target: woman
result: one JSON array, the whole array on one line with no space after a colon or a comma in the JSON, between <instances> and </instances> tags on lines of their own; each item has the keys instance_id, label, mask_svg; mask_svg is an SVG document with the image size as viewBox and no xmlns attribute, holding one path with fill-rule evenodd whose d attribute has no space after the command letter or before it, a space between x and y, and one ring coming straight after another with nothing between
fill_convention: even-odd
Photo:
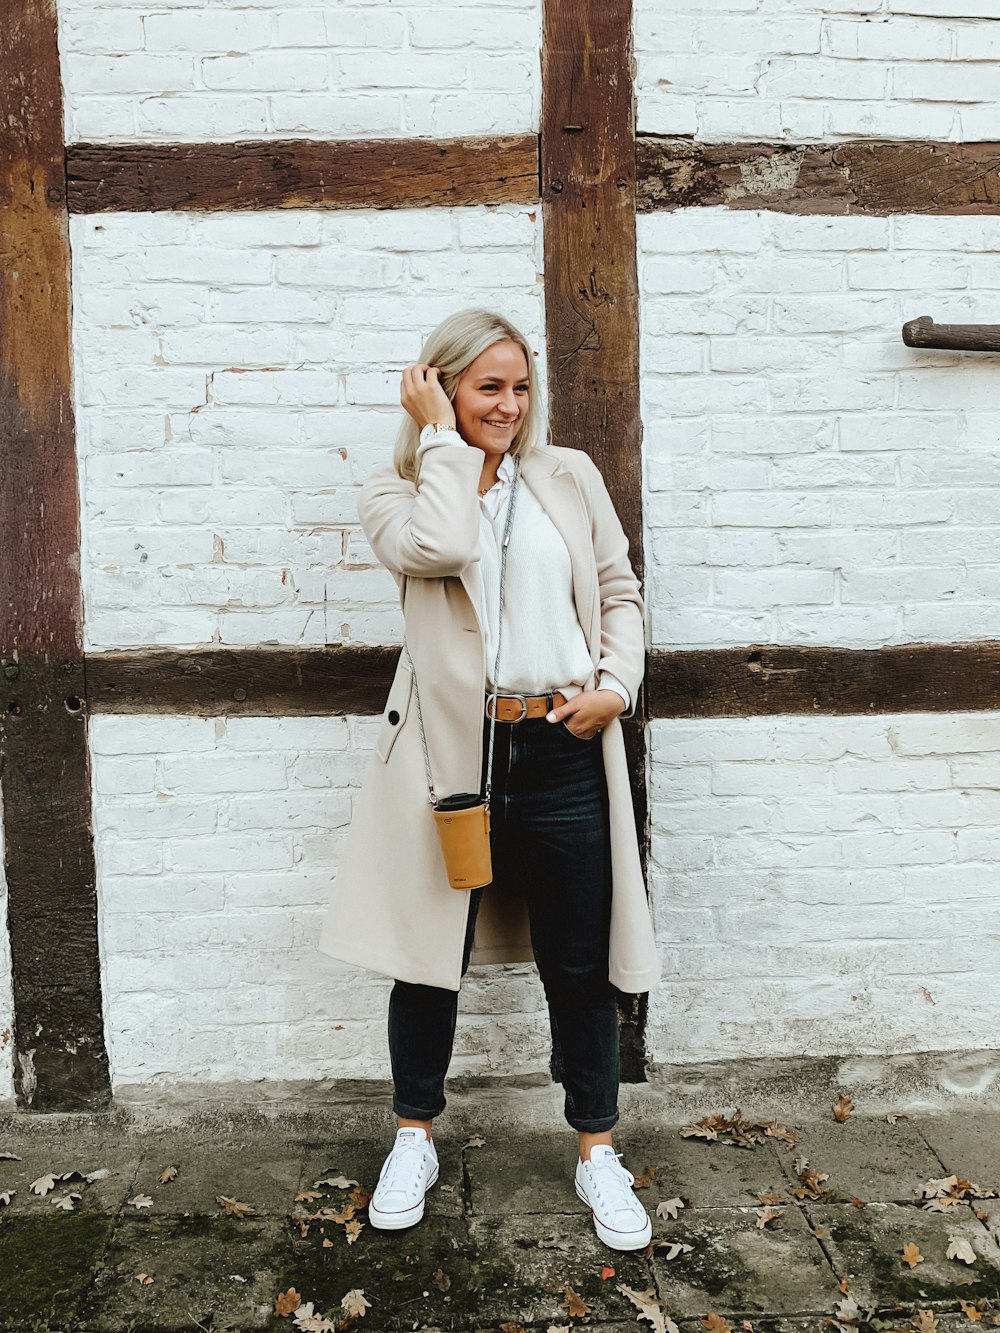
<instances>
[{"instance_id":1,"label":"woman","mask_svg":"<svg viewBox=\"0 0 1000 1333\"><path fill-rule=\"evenodd\" d=\"M431 1122L445 1108L444 1083L452 1049L461 979L471 961L536 960L548 1002L555 1068L565 1090L565 1117L580 1137L575 1189L592 1211L598 1237L617 1250L638 1249L649 1241L651 1225L611 1141L618 1114L618 990L647 991L660 975L639 859L620 717L632 715L644 670L643 607L625 536L599 472L585 452L539 444L542 413L532 353L519 330L497 314L471 309L446 318L426 340L421 361L403 371L400 397L406 412L392 463L374 472L362 489L358 510L369 544L399 584L406 640L353 818L319 945L324 952L395 978L388 1011L397 1134L369 1208L372 1225L386 1230L408 1227L423 1217L425 1193L438 1176ZM493 729L491 832L493 881L468 893L450 888L428 800L428 768L436 795L484 790ZM512 520L504 570L500 545L508 516ZM500 634L499 681L492 679Z\"/></svg>"}]
</instances>

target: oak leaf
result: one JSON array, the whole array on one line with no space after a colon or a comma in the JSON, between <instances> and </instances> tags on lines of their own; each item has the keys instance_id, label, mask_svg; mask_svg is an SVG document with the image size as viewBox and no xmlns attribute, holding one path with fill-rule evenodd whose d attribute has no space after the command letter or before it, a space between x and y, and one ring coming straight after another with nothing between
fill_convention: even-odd
<instances>
[{"instance_id":1,"label":"oak leaf","mask_svg":"<svg viewBox=\"0 0 1000 1333\"><path fill-rule=\"evenodd\" d=\"M919 1248L915 1243L909 1242L904 1245L901 1255L901 1262L906 1264L912 1269L918 1264L923 1261L923 1257Z\"/></svg>"},{"instance_id":2,"label":"oak leaf","mask_svg":"<svg viewBox=\"0 0 1000 1333\"><path fill-rule=\"evenodd\" d=\"M312 1190L308 1190L294 1196L294 1202L312 1202L323 1197L322 1191Z\"/></svg>"},{"instance_id":3,"label":"oak leaf","mask_svg":"<svg viewBox=\"0 0 1000 1333\"><path fill-rule=\"evenodd\" d=\"M349 1317L354 1318L363 1317L367 1309L371 1308L371 1302L366 1299L363 1289L352 1289L343 1296L341 1305Z\"/></svg>"},{"instance_id":4,"label":"oak leaf","mask_svg":"<svg viewBox=\"0 0 1000 1333\"><path fill-rule=\"evenodd\" d=\"M835 1312L835 1317L838 1322L850 1324L858 1322L859 1312L859 1308L855 1299L850 1296L845 1296L843 1300L838 1303Z\"/></svg>"},{"instance_id":5,"label":"oak leaf","mask_svg":"<svg viewBox=\"0 0 1000 1333\"><path fill-rule=\"evenodd\" d=\"M321 1248L332 1248L333 1242L328 1238L324 1238L321 1244Z\"/></svg>"},{"instance_id":6,"label":"oak leaf","mask_svg":"<svg viewBox=\"0 0 1000 1333\"><path fill-rule=\"evenodd\" d=\"M700 1320L701 1325L708 1330L708 1333L731 1333L732 1327L726 1320L714 1312L710 1312Z\"/></svg>"},{"instance_id":7,"label":"oak leaf","mask_svg":"<svg viewBox=\"0 0 1000 1333\"><path fill-rule=\"evenodd\" d=\"M462 1148L477 1149L482 1148L486 1146L486 1138L475 1134L465 1141Z\"/></svg>"},{"instance_id":8,"label":"oak leaf","mask_svg":"<svg viewBox=\"0 0 1000 1333\"><path fill-rule=\"evenodd\" d=\"M337 1189L347 1189L353 1186L359 1186L359 1181L347 1178L342 1175L336 1176L323 1178L314 1182L313 1188L318 1189L322 1187L327 1187Z\"/></svg>"},{"instance_id":9,"label":"oak leaf","mask_svg":"<svg viewBox=\"0 0 1000 1333\"><path fill-rule=\"evenodd\" d=\"M451 1286L451 1279L449 1275L445 1273L443 1269L439 1268L434 1271L432 1280L436 1288L443 1293L447 1292Z\"/></svg>"},{"instance_id":10,"label":"oak leaf","mask_svg":"<svg viewBox=\"0 0 1000 1333\"><path fill-rule=\"evenodd\" d=\"M278 1316L286 1316L298 1309L301 1303L301 1296L293 1286L286 1291L278 1294L275 1299L274 1306L274 1314Z\"/></svg>"},{"instance_id":11,"label":"oak leaf","mask_svg":"<svg viewBox=\"0 0 1000 1333\"><path fill-rule=\"evenodd\" d=\"M781 1194L777 1192L758 1192L756 1196L761 1204L766 1205L777 1205L783 1203L783 1198Z\"/></svg>"},{"instance_id":12,"label":"oak leaf","mask_svg":"<svg viewBox=\"0 0 1000 1333\"><path fill-rule=\"evenodd\" d=\"M360 1235L364 1224L354 1218L345 1223L345 1232L348 1244L350 1245L354 1244Z\"/></svg>"},{"instance_id":13,"label":"oak leaf","mask_svg":"<svg viewBox=\"0 0 1000 1333\"><path fill-rule=\"evenodd\" d=\"M861 1199L857 1196L851 1194L849 1202L856 1208L861 1209L866 1208L868 1205L867 1201Z\"/></svg>"},{"instance_id":14,"label":"oak leaf","mask_svg":"<svg viewBox=\"0 0 1000 1333\"><path fill-rule=\"evenodd\" d=\"M678 1333L676 1324L665 1316L656 1298L655 1290L651 1289L641 1292L619 1283L616 1289L628 1299L639 1312L638 1316L639 1320L646 1320L650 1323L653 1333Z\"/></svg>"},{"instance_id":15,"label":"oak leaf","mask_svg":"<svg viewBox=\"0 0 1000 1333\"><path fill-rule=\"evenodd\" d=\"M51 1200L52 1205L64 1211L74 1211L74 1200L78 1202L82 1196L78 1193L67 1193L60 1198Z\"/></svg>"},{"instance_id":16,"label":"oak leaf","mask_svg":"<svg viewBox=\"0 0 1000 1333\"><path fill-rule=\"evenodd\" d=\"M976 1255L969 1241L955 1237L950 1237L946 1253L946 1258L955 1259L973 1265L976 1261Z\"/></svg>"},{"instance_id":17,"label":"oak leaf","mask_svg":"<svg viewBox=\"0 0 1000 1333\"><path fill-rule=\"evenodd\" d=\"M510 1321L499 1324L501 1333L528 1333L524 1325L515 1321Z\"/></svg>"},{"instance_id":18,"label":"oak leaf","mask_svg":"<svg viewBox=\"0 0 1000 1333\"><path fill-rule=\"evenodd\" d=\"M13 1160L18 1161L22 1160L21 1157L16 1154L10 1152L2 1151L0 1154L0 1160Z\"/></svg>"},{"instance_id":19,"label":"oak leaf","mask_svg":"<svg viewBox=\"0 0 1000 1333\"><path fill-rule=\"evenodd\" d=\"M905 1113L889 1113L886 1117L887 1122L891 1125L895 1125L898 1121L907 1119L910 1117Z\"/></svg>"},{"instance_id":20,"label":"oak leaf","mask_svg":"<svg viewBox=\"0 0 1000 1333\"><path fill-rule=\"evenodd\" d=\"M936 1315L932 1310L926 1309L924 1310L918 1310L916 1323L917 1333L937 1333L938 1327L938 1320Z\"/></svg>"},{"instance_id":21,"label":"oak leaf","mask_svg":"<svg viewBox=\"0 0 1000 1333\"><path fill-rule=\"evenodd\" d=\"M848 1292L849 1282L852 1275L846 1272L838 1285L838 1288L841 1293L846 1295Z\"/></svg>"},{"instance_id":22,"label":"oak leaf","mask_svg":"<svg viewBox=\"0 0 1000 1333\"><path fill-rule=\"evenodd\" d=\"M309 1302L296 1309L294 1317L294 1325L303 1333L335 1333L337 1326L334 1322L314 1312L313 1302Z\"/></svg>"},{"instance_id":23,"label":"oak leaf","mask_svg":"<svg viewBox=\"0 0 1000 1333\"><path fill-rule=\"evenodd\" d=\"M656 1205L656 1217L664 1217L675 1218L680 1211L684 1206L684 1199L665 1199L663 1202Z\"/></svg>"},{"instance_id":24,"label":"oak leaf","mask_svg":"<svg viewBox=\"0 0 1000 1333\"><path fill-rule=\"evenodd\" d=\"M16 1193L16 1190L8 1190L4 1191L0 1191L0 1205L8 1205Z\"/></svg>"},{"instance_id":25,"label":"oak leaf","mask_svg":"<svg viewBox=\"0 0 1000 1333\"><path fill-rule=\"evenodd\" d=\"M142 1285L150 1285L155 1281L154 1277L145 1273L140 1273L135 1275L135 1279Z\"/></svg>"},{"instance_id":26,"label":"oak leaf","mask_svg":"<svg viewBox=\"0 0 1000 1333\"><path fill-rule=\"evenodd\" d=\"M255 1209L252 1205L224 1196L217 1196L216 1202L225 1209L227 1216L234 1216L241 1218L254 1213Z\"/></svg>"},{"instance_id":27,"label":"oak leaf","mask_svg":"<svg viewBox=\"0 0 1000 1333\"><path fill-rule=\"evenodd\" d=\"M784 1209L767 1206L754 1210L757 1220L756 1225L757 1229L763 1229L771 1222L783 1216Z\"/></svg>"},{"instance_id":28,"label":"oak leaf","mask_svg":"<svg viewBox=\"0 0 1000 1333\"><path fill-rule=\"evenodd\" d=\"M545 1333L571 1333L571 1325L560 1325L558 1326L553 1324L549 1326Z\"/></svg>"},{"instance_id":29,"label":"oak leaf","mask_svg":"<svg viewBox=\"0 0 1000 1333\"><path fill-rule=\"evenodd\" d=\"M171 1182L177 1177L178 1169L176 1166L167 1166L161 1173L157 1182L162 1184Z\"/></svg>"},{"instance_id":30,"label":"oak leaf","mask_svg":"<svg viewBox=\"0 0 1000 1333\"><path fill-rule=\"evenodd\" d=\"M832 1108L832 1112L835 1120L841 1123L845 1122L850 1116L854 1109L854 1104L851 1098L845 1094L841 1094L837 1101Z\"/></svg>"},{"instance_id":31,"label":"oak leaf","mask_svg":"<svg viewBox=\"0 0 1000 1333\"><path fill-rule=\"evenodd\" d=\"M149 1208L153 1206L153 1200L150 1196L142 1194L138 1194L127 1201L128 1204L135 1207L136 1209Z\"/></svg>"},{"instance_id":32,"label":"oak leaf","mask_svg":"<svg viewBox=\"0 0 1000 1333\"><path fill-rule=\"evenodd\" d=\"M582 1318L590 1314L590 1305L568 1284L564 1289L564 1296L562 1304L571 1318Z\"/></svg>"},{"instance_id":33,"label":"oak leaf","mask_svg":"<svg viewBox=\"0 0 1000 1333\"><path fill-rule=\"evenodd\" d=\"M964 1313L968 1319L974 1322L980 1322L983 1318L983 1312L974 1305L960 1300L960 1304Z\"/></svg>"},{"instance_id":34,"label":"oak leaf","mask_svg":"<svg viewBox=\"0 0 1000 1333\"><path fill-rule=\"evenodd\" d=\"M634 1189L643 1189L649 1187L657 1174L658 1168L656 1165L650 1165L641 1173L634 1178Z\"/></svg>"},{"instance_id":35,"label":"oak leaf","mask_svg":"<svg viewBox=\"0 0 1000 1333\"><path fill-rule=\"evenodd\" d=\"M45 1175L41 1176L31 1183L30 1188L32 1192L40 1196L43 1196L55 1188L56 1177L50 1173Z\"/></svg>"}]
</instances>

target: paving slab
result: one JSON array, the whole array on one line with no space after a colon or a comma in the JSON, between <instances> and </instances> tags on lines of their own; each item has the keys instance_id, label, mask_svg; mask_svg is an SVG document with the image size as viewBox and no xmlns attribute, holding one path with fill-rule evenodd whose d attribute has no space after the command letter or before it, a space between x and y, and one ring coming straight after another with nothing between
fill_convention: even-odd
<instances>
[{"instance_id":1,"label":"paving slab","mask_svg":"<svg viewBox=\"0 0 1000 1333\"><path fill-rule=\"evenodd\" d=\"M36 1215L5 1215L0 1229L0 1329L31 1330L32 1321L47 1321L54 1330L69 1326L100 1271L113 1225L113 1217L100 1211L64 1213L52 1211Z\"/></svg>"},{"instance_id":2,"label":"paving slab","mask_svg":"<svg viewBox=\"0 0 1000 1333\"><path fill-rule=\"evenodd\" d=\"M154 1199L153 1213L187 1214L219 1214L219 1195L251 1204L258 1215L286 1215L296 1207L294 1200L302 1174L303 1146L256 1135L208 1143L188 1140L185 1136L172 1134L145 1141L135 1181L136 1191ZM177 1176L171 1181L161 1184L158 1180L165 1167L177 1167Z\"/></svg>"},{"instance_id":3,"label":"paving slab","mask_svg":"<svg viewBox=\"0 0 1000 1333\"><path fill-rule=\"evenodd\" d=\"M849 1291L863 1308L886 1308L923 1302L945 1302L955 1306L959 1300L1000 1297L1000 1249L967 1205L957 1205L946 1214L932 1213L915 1205L873 1203L860 1210L851 1205L807 1204L804 1210L815 1228L819 1230L839 1279L849 1274ZM951 1237L969 1240L977 1257L973 1266L945 1256ZM910 1242L917 1245L924 1260L912 1268L902 1262L903 1247Z\"/></svg>"},{"instance_id":4,"label":"paving slab","mask_svg":"<svg viewBox=\"0 0 1000 1333\"><path fill-rule=\"evenodd\" d=\"M855 1115L845 1122L812 1123L802 1127L793 1153L781 1153L779 1159L790 1187L798 1184L796 1163L805 1156L810 1167L829 1174L830 1179L823 1185L832 1202L849 1202L852 1195L866 1202L914 1202L918 1185L940 1175L940 1163L925 1141L916 1122L904 1119L891 1126L886 1120Z\"/></svg>"},{"instance_id":5,"label":"paving slab","mask_svg":"<svg viewBox=\"0 0 1000 1333\"><path fill-rule=\"evenodd\" d=\"M373 1191L386 1155L391 1150L395 1129L378 1139L338 1139L333 1132L326 1141L310 1140L304 1144L297 1187L289 1196L290 1201L299 1193L312 1189L318 1180L331 1176L357 1180L367 1192ZM464 1213L463 1195L464 1177L462 1138L443 1134L434 1136L439 1160L439 1180L427 1195L427 1215L460 1218ZM335 1190L323 1189L330 1197L330 1207L346 1201L346 1195ZM308 1206L317 1209L328 1205L320 1200ZM300 1206L289 1203L289 1211Z\"/></svg>"},{"instance_id":6,"label":"paving slab","mask_svg":"<svg viewBox=\"0 0 1000 1333\"><path fill-rule=\"evenodd\" d=\"M620 1322L636 1313L617 1289L617 1282L642 1290L654 1285L649 1264L641 1253L614 1254L598 1240L588 1211L575 1215L519 1215L474 1217L468 1221L473 1249L472 1294L478 1318L496 1328L501 1322L571 1324L564 1301L568 1285L590 1305L589 1323ZM614 1268L614 1277L600 1277L606 1266Z\"/></svg>"},{"instance_id":7,"label":"paving slab","mask_svg":"<svg viewBox=\"0 0 1000 1333\"><path fill-rule=\"evenodd\" d=\"M464 1149L464 1162L471 1212L476 1215L505 1214L560 1213L589 1215L576 1194L574 1184L576 1164L579 1159L578 1140L575 1133L538 1133L488 1137L484 1147Z\"/></svg>"},{"instance_id":8,"label":"paving slab","mask_svg":"<svg viewBox=\"0 0 1000 1333\"><path fill-rule=\"evenodd\" d=\"M273 1308L275 1276L288 1249L287 1230L277 1218L214 1218L201 1215L124 1218L116 1229L101 1272L82 1309L88 1333L133 1333L134 1328L195 1329L246 1331L266 1328ZM151 1285L138 1282L139 1273L153 1277Z\"/></svg>"},{"instance_id":9,"label":"paving slab","mask_svg":"<svg viewBox=\"0 0 1000 1333\"><path fill-rule=\"evenodd\" d=\"M476 1317L476 1306L471 1297L472 1288L469 1238L463 1221L426 1216L418 1227L398 1232L380 1232L366 1224L355 1244L348 1244L342 1228L311 1228L307 1238L290 1232L291 1249L276 1278L275 1293L294 1287L304 1302L313 1302L315 1311L333 1316L347 1291L360 1288L371 1303L363 1328L369 1333L379 1329L421 1328L426 1325L446 1329L468 1329ZM287 1330L288 1320L275 1319L273 1328Z\"/></svg>"},{"instance_id":10,"label":"paving slab","mask_svg":"<svg viewBox=\"0 0 1000 1333\"><path fill-rule=\"evenodd\" d=\"M31 1211L39 1207L51 1208L53 1200L74 1191L81 1195L77 1210L99 1209L115 1214L131 1190L137 1175L141 1153L135 1138L120 1133L108 1134L64 1135L29 1133L8 1133L0 1136L0 1151L14 1152L20 1160L0 1159L0 1191L16 1191L9 1207L12 1213ZM57 1181L53 1190L42 1196L31 1193L31 1183L48 1174L59 1175L73 1170L85 1173L106 1169L108 1175L94 1181Z\"/></svg>"},{"instance_id":11,"label":"paving slab","mask_svg":"<svg viewBox=\"0 0 1000 1333\"><path fill-rule=\"evenodd\" d=\"M975 1110L966 1115L921 1119L919 1123L920 1132L942 1163L941 1175L953 1174L973 1181L984 1188L1000 1189L1000 1114Z\"/></svg>"},{"instance_id":12,"label":"paving slab","mask_svg":"<svg viewBox=\"0 0 1000 1333\"><path fill-rule=\"evenodd\" d=\"M797 1206L789 1205L777 1220L760 1229L754 1208L685 1209L676 1220L660 1224L656 1235L693 1246L692 1250L668 1261L656 1250L652 1262L663 1303L674 1320L704 1315L710 1311L728 1315L778 1314L820 1314L831 1309L837 1293L837 1281L824 1252Z\"/></svg>"},{"instance_id":13,"label":"paving slab","mask_svg":"<svg viewBox=\"0 0 1000 1333\"><path fill-rule=\"evenodd\" d=\"M678 1126L639 1130L620 1137L630 1146L624 1159L635 1175L650 1166L658 1168L652 1184L642 1197L652 1213L657 1203L678 1196L692 1201L696 1207L728 1207L756 1203L757 1193L784 1189L785 1180L780 1161L785 1155L784 1145L771 1140L750 1149L722 1143L682 1137Z\"/></svg>"}]
</instances>

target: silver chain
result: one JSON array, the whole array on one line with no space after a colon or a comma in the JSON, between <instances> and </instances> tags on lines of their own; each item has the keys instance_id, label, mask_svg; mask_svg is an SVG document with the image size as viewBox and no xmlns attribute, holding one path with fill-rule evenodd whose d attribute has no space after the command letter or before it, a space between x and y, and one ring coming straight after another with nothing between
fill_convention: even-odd
<instances>
[{"instance_id":1,"label":"silver chain","mask_svg":"<svg viewBox=\"0 0 1000 1333\"><path fill-rule=\"evenodd\" d=\"M513 517L520 476L519 460L514 456L514 478L512 483L501 546L498 628L497 633L497 649L494 663L490 734L485 793L485 804L488 811L490 806L494 740L499 673L507 551L511 536ZM414 665L404 634L403 646L410 664L418 717L430 803L436 805L437 798L434 789Z\"/></svg>"}]
</instances>

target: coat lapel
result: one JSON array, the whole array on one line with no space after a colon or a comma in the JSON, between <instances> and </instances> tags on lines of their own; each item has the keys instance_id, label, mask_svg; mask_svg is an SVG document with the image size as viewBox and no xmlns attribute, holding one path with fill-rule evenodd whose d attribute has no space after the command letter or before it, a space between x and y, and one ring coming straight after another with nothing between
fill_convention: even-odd
<instances>
[{"instance_id":1,"label":"coat lapel","mask_svg":"<svg viewBox=\"0 0 1000 1333\"><path fill-rule=\"evenodd\" d=\"M571 470L555 455L541 447L530 451L522 463L522 480L528 484L564 541L571 559L574 597L578 617L593 656L599 653L600 645L594 642L595 612L597 605L597 587L590 519L576 480Z\"/></svg>"}]
</instances>

